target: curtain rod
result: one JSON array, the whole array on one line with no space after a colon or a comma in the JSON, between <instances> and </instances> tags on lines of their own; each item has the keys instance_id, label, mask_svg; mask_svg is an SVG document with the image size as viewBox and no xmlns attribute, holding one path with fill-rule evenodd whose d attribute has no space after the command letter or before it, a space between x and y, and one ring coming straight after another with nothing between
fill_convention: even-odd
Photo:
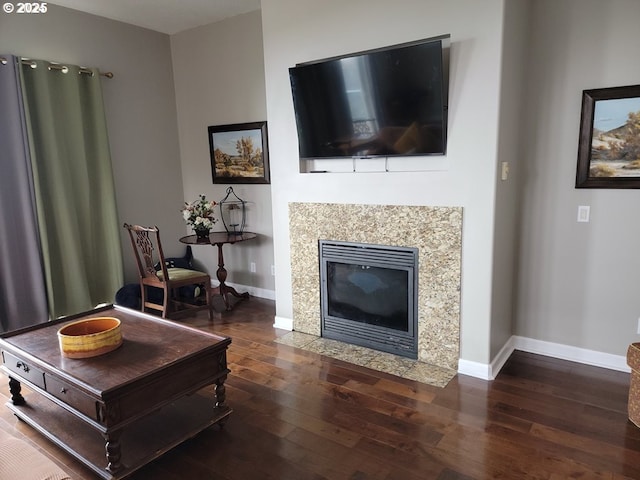
<instances>
[{"instance_id":1,"label":"curtain rod","mask_svg":"<svg viewBox=\"0 0 640 480\"><path fill-rule=\"evenodd\" d=\"M68 67L62 64L57 63L53 62L49 62L49 69L63 71L65 74ZM24 57L20 59L22 64L29 65L35 68L35 61ZM94 74L89 68L83 67L79 67L79 74ZM114 77L114 74L111 72L98 72L100 75L110 79ZM0 64L5 64L9 61L5 58L0 56Z\"/></svg>"}]
</instances>

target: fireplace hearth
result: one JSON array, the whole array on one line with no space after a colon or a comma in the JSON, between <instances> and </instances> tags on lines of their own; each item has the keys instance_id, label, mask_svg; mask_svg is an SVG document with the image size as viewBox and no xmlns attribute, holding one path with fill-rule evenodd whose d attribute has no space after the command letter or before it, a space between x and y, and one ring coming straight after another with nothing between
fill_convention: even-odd
<instances>
[{"instance_id":1,"label":"fireplace hearth","mask_svg":"<svg viewBox=\"0 0 640 480\"><path fill-rule=\"evenodd\" d=\"M416 248L321 240L319 241L321 296L321 336L415 359L417 358L417 272L418 252Z\"/></svg>"}]
</instances>

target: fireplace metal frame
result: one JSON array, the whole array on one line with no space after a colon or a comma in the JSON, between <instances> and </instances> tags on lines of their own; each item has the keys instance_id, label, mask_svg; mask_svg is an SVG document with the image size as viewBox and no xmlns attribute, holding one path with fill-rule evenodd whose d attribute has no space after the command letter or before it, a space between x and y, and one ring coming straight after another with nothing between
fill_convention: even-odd
<instances>
[{"instance_id":1,"label":"fireplace metal frame","mask_svg":"<svg viewBox=\"0 0 640 480\"><path fill-rule=\"evenodd\" d=\"M417 299L418 277L418 249L413 247L404 247L326 240L318 240L320 277L321 323L321 336L327 338L362 346L415 359L418 355L418 303ZM329 315L327 273L327 262L348 263L390 269L408 271L408 293L407 297L408 327L407 332Z\"/></svg>"}]
</instances>

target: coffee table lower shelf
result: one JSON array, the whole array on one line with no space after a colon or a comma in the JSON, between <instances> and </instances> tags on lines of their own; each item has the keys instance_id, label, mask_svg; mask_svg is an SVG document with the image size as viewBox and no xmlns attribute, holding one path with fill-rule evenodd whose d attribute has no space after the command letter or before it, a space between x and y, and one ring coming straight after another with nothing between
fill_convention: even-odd
<instances>
[{"instance_id":1,"label":"coffee table lower shelf","mask_svg":"<svg viewBox=\"0 0 640 480\"><path fill-rule=\"evenodd\" d=\"M121 468L113 474L106 469L107 462L106 458L105 441L101 433L74 415L48 399L31 391L22 390L27 405L14 405L11 401L6 404L20 420L24 421L105 479L112 480L124 478L186 440L193 437L203 430L217 423L222 424L232 411L229 407L215 408L215 395L209 395L204 390L184 397L131 423L124 428L120 437L121 449Z\"/></svg>"}]
</instances>

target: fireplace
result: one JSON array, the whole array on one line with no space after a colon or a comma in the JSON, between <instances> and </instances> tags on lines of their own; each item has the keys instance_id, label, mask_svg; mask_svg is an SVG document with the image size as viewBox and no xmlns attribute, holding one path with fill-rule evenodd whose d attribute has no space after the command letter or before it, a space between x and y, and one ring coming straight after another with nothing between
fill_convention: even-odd
<instances>
[{"instance_id":1,"label":"fireplace","mask_svg":"<svg viewBox=\"0 0 640 480\"><path fill-rule=\"evenodd\" d=\"M413 291L417 298L417 361L457 370L459 354L459 339L462 220L462 207L450 207L301 203L289 203L292 312L292 330L320 337L322 320L321 289L319 261L319 239L328 239L341 242L416 248L418 252L417 283ZM380 362L389 362L393 355L378 350Z\"/></svg>"},{"instance_id":2,"label":"fireplace","mask_svg":"<svg viewBox=\"0 0 640 480\"><path fill-rule=\"evenodd\" d=\"M417 249L347 242L319 240L321 296L321 336L416 359L417 355Z\"/></svg>"}]
</instances>

